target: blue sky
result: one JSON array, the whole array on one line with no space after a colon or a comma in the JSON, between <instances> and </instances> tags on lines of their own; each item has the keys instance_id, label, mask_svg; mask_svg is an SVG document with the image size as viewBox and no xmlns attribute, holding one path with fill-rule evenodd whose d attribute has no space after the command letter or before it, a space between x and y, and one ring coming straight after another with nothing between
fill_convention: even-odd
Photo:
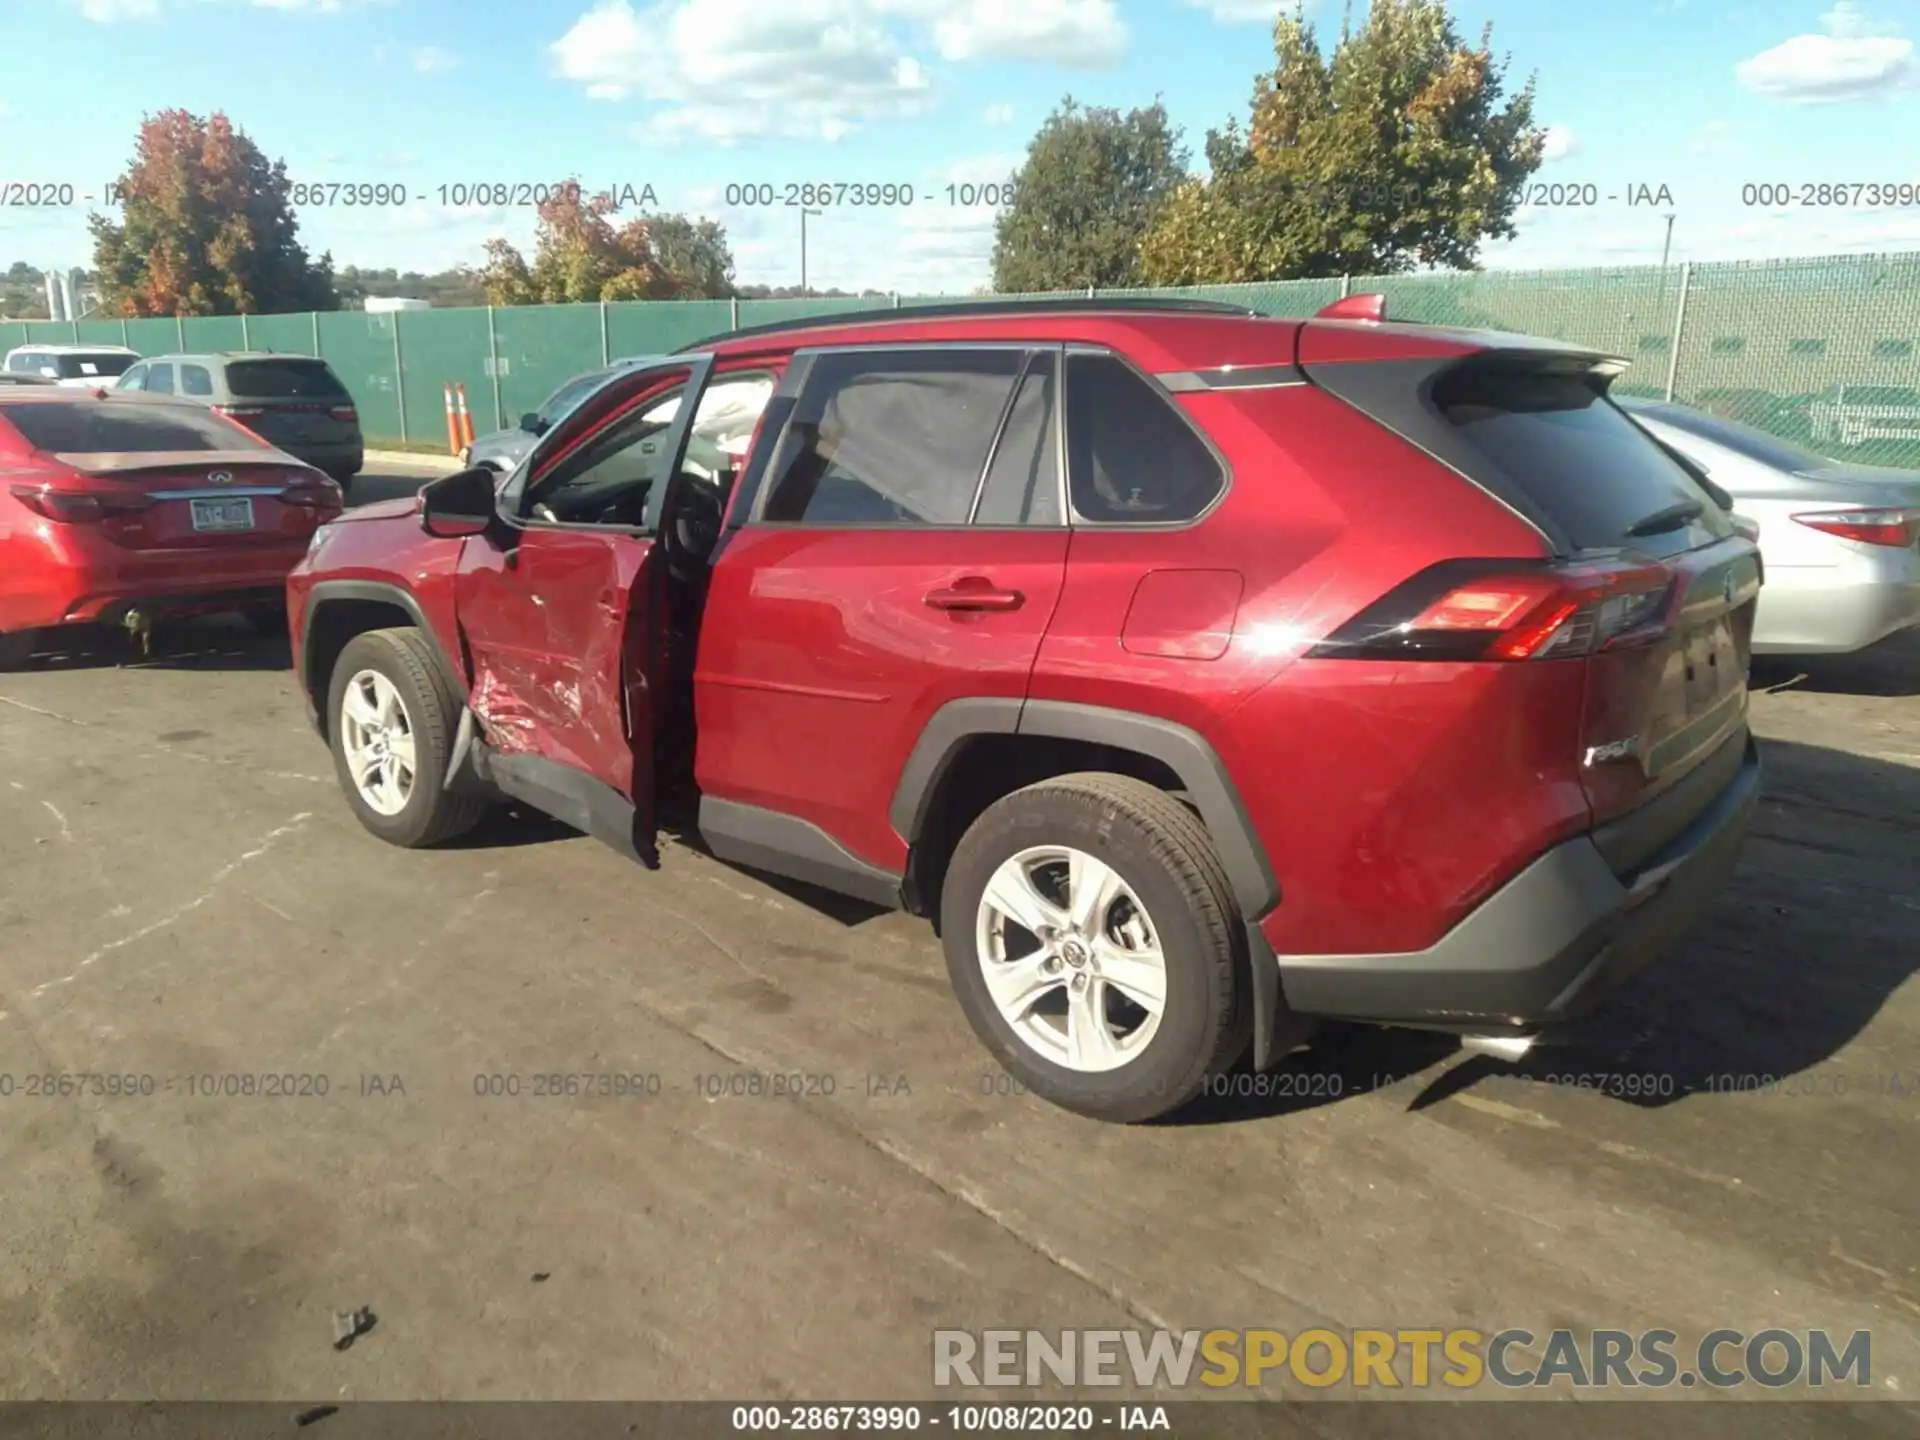
<instances>
[{"instance_id":1,"label":"blue sky","mask_svg":"<svg viewBox=\"0 0 1920 1440\"><path fill-rule=\"evenodd\" d=\"M987 281L992 211L946 204L949 181L998 179L1015 168L1035 127L1061 96L1126 108L1163 95L1198 159L1205 129L1245 110L1253 76L1271 64L1270 27L1277 5L1256 0L294 0L6 0L0 67L0 180L70 183L86 195L123 170L141 114L169 106L224 111L299 180L401 184L412 198L403 208L301 210L302 239L337 262L425 269L478 260L490 234L530 243L532 210L439 203L442 184L548 181L572 171L588 185L651 185L662 208L714 216L728 226L743 283L798 282L798 219L791 210L727 207L727 182L898 181L937 198L888 214L837 210L809 223L811 284L962 291ZM1469 39L1489 20L1517 80L1538 72L1538 119L1553 128L1539 183L1596 186L1597 210L1529 209L1518 239L1485 247L1483 262L1500 268L1657 262L1670 209L1674 258L1703 260L1920 248L1920 209L1744 205L1743 183L1920 182L1920 0L1456 0L1452 10ZM0 207L0 262L87 263L84 202L67 211ZM1672 205L1629 206L1629 186L1668 187ZM1325 36L1339 25L1339 0L1308 5Z\"/></svg>"}]
</instances>

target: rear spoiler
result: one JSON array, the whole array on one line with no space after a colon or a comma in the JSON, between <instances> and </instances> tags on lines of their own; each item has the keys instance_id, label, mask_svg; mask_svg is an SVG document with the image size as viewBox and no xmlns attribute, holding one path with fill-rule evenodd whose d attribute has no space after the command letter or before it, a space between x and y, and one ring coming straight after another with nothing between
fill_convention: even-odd
<instances>
[{"instance_id":1,"label":"rear spoiler","mask_svg":"<svg viewBox=\"0 0 1920 1440\"><path fill-rule=\"evenodd\" d=\"M52 454L53 459L76 470L92 474L123 474L154 470L204 469L209 470L266 465L282 468L290 466L305 468L304 462L276 450L267 448L229 451L119 452L57 452Z\"/></svg>"}]
</instances>

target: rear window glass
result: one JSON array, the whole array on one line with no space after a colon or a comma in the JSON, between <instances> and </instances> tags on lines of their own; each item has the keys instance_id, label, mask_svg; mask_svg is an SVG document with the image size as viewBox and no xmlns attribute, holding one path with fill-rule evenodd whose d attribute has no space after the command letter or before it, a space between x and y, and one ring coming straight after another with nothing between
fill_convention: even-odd
<instances>
[{"instance_id":1,"label":"rear window glass","mask_svg":"<svg viewBox=\"0 0 1920 1440\"><path fill-rule=\"evenodd\" d=\"M246 430L206 410L181 404L180 408L102 401L79 403L16 403L0 408L0 417L12 425L34 449L48 453L95 453L236 450L266 448L263 442Z\"/></svg>"},{"instance_id":2,"label":"rear window glass","mask_svg":"<svg viewBox=\"0 0 1920 1440\"><path fill-rule=\"evenodd\" d=\"M1211 450L1160 391L1123 362L1110 356L1075 354L1067 362L1066 407L1069 487L1074 509L1082 519L1100 523L1168 523L1192 520L1208 507L1226 486L1226 475Z\"/></svg>"},{"instance_id":3,"label":"rear window glass","mask_svg":"<svg viewBox=\"0 0 1920 1440\"><path fill-rule=\"evenodd\" d=\"M234 397L259 400L290 399L346 398L347 391L324 361L288 359L231 362L226 368L227 385Z\"/></svg>"},{"instance_id":4,"label":"rear window glass","mask_svg":"<svg viewBox=\"0 0 1920 1440\"><path fill-rule=\"evenodd\" d=\"M119 376L140 358L136 355L108 353L97 354L81 353L67 353L40 357L40 365L53 367L61 379L110 378Z\"/></svg>"},{"instance_id":5,"label":"rear window glass","mask_svg":"<svg viewBox=\"0 0 1920 1440\"><path fill-rule=\"evenodd\" d=\"M1628 545L1667 554L1701 542L1696 527L1705 526L1713 536L1731 533L1729 523L1705 491L1642 430L1581 374L1466 365L1442 377L1433 388L1433 403L1473 452L1490 464L1506 487L1519 492L1562 531L1575 549L1603 549ZM1629 536L1631 527L1664 509L1691 502L1701 506L1701 519L1655 535Z\"/></svg>"}]
</instances>

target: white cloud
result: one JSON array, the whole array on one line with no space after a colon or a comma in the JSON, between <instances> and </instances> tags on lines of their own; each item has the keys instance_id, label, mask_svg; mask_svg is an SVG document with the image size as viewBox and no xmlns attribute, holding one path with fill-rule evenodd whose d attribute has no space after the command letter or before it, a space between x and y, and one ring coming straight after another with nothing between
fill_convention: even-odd
<instances>
[{"instance_id":1,"label":"white cloud","mask_svg":"<svg viewBox=\"0 0 1920 1440\"><path fill-rule=\"evenodd\" d=\"M981 113L981 122L990 126L1000 126L1012 123L1015 117L1015 107L1006 101L987 105Z\"/></svg>"},{"instance_id":2,"label":"white cloud","mask_svg":"<svg viewBox=\"0 0 1920 1440\"><path fill-rule=\"evenodd\" d=\"M442 47L433 45L416 48L411 57L412 68L423 74L447 71L457 67L461 62L459 58Z\"/></svg>"},{"instance_id":3,"label":"white cloud","mask_svg":"<svg viewBox=\"0 0 1920 1440\"><path fill-rule=\"evenodd\" d=\"M153 19L158 17L160 12L160 0L71 0L82 17L91 23L104 24Z\"/></svg>"},{"instance_id":4,"label":"white cloud","mask_svg":"<svg viewBox=\"0 0 1920 1440\"><path fill-rule=\"evenodd\" d=\"M1048 62L1070 67L1094 69L1116 66L1125 54L1128 31L1113 0L968 0L960 5L948 5L933 26L941 57L951 60L1009 59Z\"/></svg>"},{"instance_id":5,"label":"white cloud","mask_svg":"<svg viewBox=\"0 0 1920 1440\"><path fill-rule=\"evenodd\" d=\"M1565 125L1551 125L1544 130L1542 157L1543 162L1554 162L1572 155L1579 146L1573 131Z\"/></svg>"},{"instance_id":6,"label":"white cloud","mask_svg":"<svg viewBox=\"0 0 1920 1440\"><path fill-rule=\"evenodd\" d=\"M1729 208L1713 215L1683 213L1673 231L1671 261L1718 262L1920 249L1920 212L1822 211L1800 210L1760 212ZM1519 238L1483 247L1481 259L1489 270L1536 269L1659 264L1666 235L1662 212L1640 209L1600 216L1598 229L1594 211L1522 211Z\"/></svg>"},{"instance_id":7,"label":"white cloud","mask_svg":"<svg viewBox=\"0 0 1920 1440\"><path fill-rule=\"evenodd\" d=\"M1190 7L1203 9L1210 12L1216 22L1224 24L1244 24L1259 23L1271 27L1282 13L1292 14L1293 7L1291 0L1185 0Z\"/></svg>"},{"instance_id":8,"label":"white cloud","mask_svg":"<svg viewBox=\"0 0 1920 1440\"><path fill-rule=\"evenodd\" d=\"M1895 33L1895 27L1877 22L1852 0L1840 0L1820 18L1824 33L1797 35L1740 63L1735 70L1740 83L1754 93L1783 101L1809 103L1844 101L1884 94L1913 85L1920 77L1912 41Z\"/></svg>"},{"instance_id":9,"label":"white cloud","mask_svg":"<svg viewBox=\"0 0 1920 1440\"><path fill-rule=\"evenodd\" d=\"M670 0L642 14L626 0L604 0L549 47L555 73L580 84L591 98L614 99L631 94L656 108L633 133L646 143L691 138L724 145L767 135L836 140L861 123L918 113L930 100L930 80L919 61L904 52L870 0L789 0L769 10L754 0Z\"/></svg>"}]
</instances>

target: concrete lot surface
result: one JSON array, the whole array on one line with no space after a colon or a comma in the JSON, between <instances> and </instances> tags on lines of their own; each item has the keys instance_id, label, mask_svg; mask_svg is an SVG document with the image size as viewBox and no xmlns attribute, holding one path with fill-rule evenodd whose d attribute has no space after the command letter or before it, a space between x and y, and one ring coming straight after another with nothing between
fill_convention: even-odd
<instances>
[{"instance_id":1,"label":"concrete lot surface","mask_svg":"<svg viewBox=\"0 0 1920 1440\"><path fill-rule=\"evenodd\" d=\"M377 843L352 820L274 644L211 621L164 635L156 658L132 665L111 643L0 678L0 1077L0 1398L926 1398L935 1328L1396 1327L1871 1330L1874 1399L1920 1396L1920 643L1755 675L1768 792L1738 877L1696 936L1586 1025L1515 1068L1412 1033L1331 1030L1282 1072L1286 1093L1207 1102L1173 1124L1106 1128L1013 1094L961 1020L928 928L766 882L671 842L655 874L547 821L504 814L454 849L405 853ZM28 1096L29 1075L127 1076L147 1094ZM1894 1407L1861 1406L1808 1433L1912 1433ZM378 1322L346 1352L332 1348L332 1312L366 1305ZM800 1096L749 1095L752 1074L797 1077ZM367 476L355 500L404 491L418 476ZM1779 1077L1769 1093L1736 1093L1746 1075Z\"/></svg>"}]
</instances>

